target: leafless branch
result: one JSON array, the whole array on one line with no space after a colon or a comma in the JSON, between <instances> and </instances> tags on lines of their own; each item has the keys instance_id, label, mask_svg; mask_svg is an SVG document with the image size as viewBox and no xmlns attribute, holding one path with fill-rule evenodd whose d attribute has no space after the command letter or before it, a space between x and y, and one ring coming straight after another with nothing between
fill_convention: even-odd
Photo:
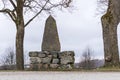
<instances>
[{"instance_id":1,"label":"leafless branch","mask_svg":"<svg viewBox=\"0 0 120 80\"><path fill-rule=\"evenodd\" d=\"M60 7L58 6L65 7L63 8L69 7L70 4L72 0L63 0L57 3L53 3L49 0L43 0L45 1L44 5L41 1L37 2L36 0L28 0L25 4L24 6L27 7L32 10L33 7L34 10L32 11L36 10L37 13L29 20L28 21L25 25L25 27L31 22L44 10L45 11L49 11L53 9L51 8ZM31 5L34 1L34 5L35 4L37 5L31 6ZM40 9L39 11L37 10Z\"/></svg>"},{"instance_id":2,"label":"leafless branch","mask_svg":"<svg viewBox=\"0 0 120 80\"><path fill-rule=\"evenodd\" d=\"M97 5L98 7L97 8L98 12L104 14L106 12L108 5L108 0L97 0Z\"/></svg>"},{"instance_id":3,"label":"leafless branch","mask_svg":"<svg viewBox=\"0 0 120 80\"><path fill-rule=\"evenodd\" d=\"M4 10L0 10L0 14L2 12L3 13L7 13L15 23L15 17L16 19L14 12L9 9L2 9Z\"/></svg>"},{"instance_id":4,"label":"leafless branch","mask_svg":"<svg viewBox=\"0 0 120 80\"><path fill-rule=\"evenodd\" d=\"M12 5L14 8L15 10L16 8L16 6L14 2L12 1L14 0L9 0Z\"/></svg>"},{"instance_id":5,"label":"leafless branch","mask_svg":"<svg viewBox=\"0 0 120 80\"><path fill-rule=\"evenodd\" d=\"M24 13L28 12L26 11L34 12L35 15L30 19L28 20L24 26L25 27L31 22L43 11L47 11L48 12L52 10L52 9L60 6L66 8L67 6L68 8L72 0L60 0L60 2L51 2L51 0L23 0L24 4L23 6L24 8ZM16 23L17 15L16 14L16 10L17 6L15 2L16 1L17 3L17 0L9 0L9 5L10 3L12 7L13 5L13 7L12 11L10 7L9 9L6 5L8 5L6 3L7 1L6 0L2 0L4 6L3 9L0 10L0 12L5 13L7 13L14 22Z\"/></svg>"},{"instance_id":6,"label":"leafless branch","mask_svg":"<svg viewBox=\"0 0 120 80\"><path fill-rule=\"evenodd\" d=\"M108 0L98 0L98 3L104 5L108 6Z\"/></svg>"},{"instance_id":7,"label":"leafless branch","mask_svg":"<svg viewBox=\"0 0 120 80\"><path fill-rule=\"evenodd\" d=\"M42 9L33 17L25 24L25 28L32 20L33 22L33 18L34 20L42 11L49 1L50 0L47 0Z\"/></svg>"}]
</instances>

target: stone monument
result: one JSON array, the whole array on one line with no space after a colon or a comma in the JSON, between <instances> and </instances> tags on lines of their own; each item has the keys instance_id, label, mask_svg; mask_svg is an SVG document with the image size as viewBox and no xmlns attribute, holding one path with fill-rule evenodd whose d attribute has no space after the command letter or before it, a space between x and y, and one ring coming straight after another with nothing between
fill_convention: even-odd
<instances>
[{"instance_id":1,"label":"stone monument","mask_svg":"<svg viewBox=\"0 0 120 80\"><path fill-rule=\"evenodd\" d=\"M74 58L74 51L64 51L60 52L60 43L58 34L57 29L56 22L54 18L50 15L47 19L46 22L44 32L42 44L42 51L38 52L37 51L31 52L29 52L30 60L30 69L33 70L39 70L54 69L72 69L74 66L73 67L75 59Z\"/></svg>"},{"instance_id":2,"label":"stone monument","mask_svg":"<svg viewBox=\"0 0 120 80\"><path fill-rule=\"evenodd\" d=\"M42 51L60 51L60 43L58 33L55 19L50 15L47 19L46 22L44 32L42 44Z\"/></svg>"}]
</instances>

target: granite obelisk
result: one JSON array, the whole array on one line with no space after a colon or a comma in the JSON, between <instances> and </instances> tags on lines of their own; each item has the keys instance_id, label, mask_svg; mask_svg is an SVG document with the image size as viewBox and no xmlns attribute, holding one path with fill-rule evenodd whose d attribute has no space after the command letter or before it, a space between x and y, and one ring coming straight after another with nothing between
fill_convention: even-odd
<instances>
[{"instance_id":1,"label":"granite obelisk","mask_svg":"<svg viewBox=\"0 0 120 80\"><path fill-rule=\"evenodd\" d=\"M50 15L47 19L45 25L44 33L43 37L42 46L42 51L60 51L61 48L58 34L56 22L54 18Z\"/></svg>"}]
</instances>

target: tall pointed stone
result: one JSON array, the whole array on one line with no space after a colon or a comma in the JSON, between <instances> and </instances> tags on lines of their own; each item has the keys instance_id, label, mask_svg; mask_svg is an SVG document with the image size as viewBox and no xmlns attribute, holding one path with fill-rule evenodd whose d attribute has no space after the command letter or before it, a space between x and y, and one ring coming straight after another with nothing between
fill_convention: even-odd
<instances>
[{"instance_id":1,"label":"tall pointed stone","mask_svg":"<svg viewBox=\"0 0 120 80\"><path fill-rule=\"evenodd\" d=\"M50 15L47 19L45 25L44 33L43 37L42 46L42 51L60 51L60 47L61 49L60 45L58 33L55 19Z\"/></svg>"}]
</instances>

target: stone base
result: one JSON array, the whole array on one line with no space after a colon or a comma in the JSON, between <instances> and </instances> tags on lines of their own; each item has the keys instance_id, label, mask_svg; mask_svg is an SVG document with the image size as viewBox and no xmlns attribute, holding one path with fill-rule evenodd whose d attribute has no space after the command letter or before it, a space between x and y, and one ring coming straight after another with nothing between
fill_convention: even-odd
<instances>
[{"instance_id":1,"label":"stone base","mask_svg":"<svg viewBox=\"0 0 120 80\"><path fill-rule=\"evenodd\" d=\"M46 51L42 51L40 52L31 52L29 53L30 59L30 65L31 63L30 68L31 70L35 70L50 69L72 69L74 64L75 59L74 58L74 52L72 51L65 51L61 52L55 51L50 52Z\"/></svg>"}]
</instances>

